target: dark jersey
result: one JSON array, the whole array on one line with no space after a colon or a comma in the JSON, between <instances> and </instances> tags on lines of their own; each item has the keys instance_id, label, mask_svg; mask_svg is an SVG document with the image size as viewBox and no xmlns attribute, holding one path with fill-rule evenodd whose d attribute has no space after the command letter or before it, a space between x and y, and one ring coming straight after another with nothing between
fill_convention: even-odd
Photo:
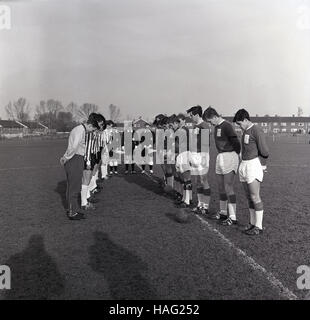
<instances>
[{"instance_id":1,"label":"dark jersey","mask_svg":"<svg viewBox=\"0 0 310 320\"><path fill-rule=\"evenodd\" d=\"M190 132L190 151L199 153L202 152L209 152L210 142L210 127L208 123L204 121L200 122L202 123L196 124L195 124L193 129Z\"/></svg>"},{"instance_id":2,"label":"dark jersey","mask_svg":"<svg viewBox=\"0 0 310 320\"><path fill-rule=\"evenodd\" d=\"M188 128L184 127L182 127L175 131L175 154L177 155L183 152L185 152L189 150L189 132Z\"/></svg>"},{"instance_id":3,"label":"dark jersey","mask_svg":"<svg viewBox=\"0 0 310 320\"><path fill-rule=\"evenodd\" d=\"M214 134L215 144L217 149L219 153L226 152L230 152L234 151L239 154L240 152L241 146L239 140L235 131L232 125L232 124L225 120L220 124L216 126L215 125Z\"/></svg>"},{"instance_id":4,"label":"dark jersey","mask_svg":"<svg viewBox=\"0 0 310 320\"><path fill-rule=\"evenodd\" d=\"M257 157L260 157L264 159L267 159L269 155L269 151L263 131L257 126L253 124L250 128L245 131L244 132L242 138L242 160L249 160L253 159ZM263 163L265 162L264 160Z\"/></svg>"}]
</instances>

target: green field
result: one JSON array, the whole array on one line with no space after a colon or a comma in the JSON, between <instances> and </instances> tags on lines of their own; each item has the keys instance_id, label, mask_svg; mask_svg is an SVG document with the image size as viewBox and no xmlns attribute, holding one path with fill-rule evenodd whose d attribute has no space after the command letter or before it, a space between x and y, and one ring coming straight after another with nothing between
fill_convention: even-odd
<instances>
[{"instance_id":1,"label":"green field","mask_svg":"<svg viewBox=\"0 0 310 320\"><path fill-rule=\"evenodd\" d=\"M1 193L0 212L0 265L8 265L12 272L12 289L7 291L0 290L0 299L210 299L286 299L290 296L282 290L267 276L271 275L298 298L302 299L307 293L296 288L297 275L296 270L299 265L310 265L309 231L310 191L308 180L310 173L310 144L270 143L271 156L262 189L262 196L265 206L264 224L266 229L262 237L249 238L240 232L248 220L247 205L240 184L236 180L237 204L240 225L227 228L209 220L205 223L194 215L187 224L178 223L174 218L178 211L174 206L172 200L164 196L159 186L143 174L114 177L105 182L103 191L98 195L99 203L96 211L90 212L84 221L70 221L66 218L64 210L65 175L62 167L57 164L66 147L66 140L18 140L0 142L0 189ZM212 190L212 212L218 208L218 195L215 182L214 167L215 152L212 145L212 158L209 176ZM255 265L251 265L248 259L253 259ZM240 255L240 251L246 254L245 259ZM265 271L259 270L255 266L261 266ZM160 174L158 167L155 173Z\"/></svg>"}]
</instances>

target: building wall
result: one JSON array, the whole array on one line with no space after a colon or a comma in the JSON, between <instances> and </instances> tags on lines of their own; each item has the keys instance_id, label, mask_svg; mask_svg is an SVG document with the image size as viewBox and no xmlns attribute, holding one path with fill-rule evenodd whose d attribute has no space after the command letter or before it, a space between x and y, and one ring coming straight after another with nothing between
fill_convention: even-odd
<instances>
[{"instance_id":1,"label":"building wall","mask_svg":"<svg viewBox=\"0 0 310 320\"><path fill-rule=\"evenodd\" d=\"M305 116L305 119L296 119L293 117L283 120L271 117L269 118L256 119L252 122L257 125L267 134L295 134L299 133L304 134L310 133L310 118ZM238 125L236 127L237 131L239 131Z\"/></svg>"}]
</instances>

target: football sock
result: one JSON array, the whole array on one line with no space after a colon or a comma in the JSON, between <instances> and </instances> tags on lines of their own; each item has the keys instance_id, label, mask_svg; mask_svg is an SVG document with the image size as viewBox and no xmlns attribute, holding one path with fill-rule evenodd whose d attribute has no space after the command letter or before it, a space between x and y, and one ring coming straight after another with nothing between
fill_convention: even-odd
<instances>
[{"instance_id":1,"label":"football sock","mask_svg":"<svg viewBox=\"0 0 310 320\"><path fill-rule=\"evenodd\" d=\"M209 207L210 200L211 190L210 188L205 189L202 187L198 187L197 189L197 193L198 201L201 205L203 208L208 209Z\"/></svg>"},{"instance_id":2,"label":"football sock","mask_svg":"<svg viewBox=\"0 0 310 320\"><path fill-rule=\"evenodd\" d=\"M250 213L250 224L254 226L256 225L256 219L255 210L251 208L249 209Z\"/></svg>"},{"instance_id":3,"label":"football sock","mask_svg":"<svg viewBox=\"0 0 310 320\"><path fill-rule=\"evenodd\" d=\"M167 185L173 188L174 182L174 177L173 176L169 176L168 178L167 176Z\"/></svg>"},{"instance_id":4,"label":"football sock","mask_svg":"<svg viewBox=\"0 0 310 320\"><path fill-rule=\"evenodd\" d=\"M87 187L86 185L87 188L87 192L86 190L87 194L87 199L89 199L91 197L89 185Z\"/></svg>"},{"instance_id":5,"label":"football sock","mask_svg":"<svg viewBox=\"0 0 310 320\"><path fill-rule=\"evenodd\" d=\"M261 211L255 211L256 222L255 225L257 227L260 229L264 228L262 227L263 217L263 210L259 210Z\"/></svg>"},{"instance_id":6,"label":"football sock","mask_svg":"<svg viewBox=\"0 0 310 320\"><path fill-rule=\"evenodd\" d=\"M262 202L257 202L259 203L254 203L255 215L255 226L259 228L259 229L263 229L263 219L264 207Z\"/></svg>"},{"instance_id":7,"label":"football sock","mask_svg":"<svg viewBox=\"0 0 310 320\"><path fill-rule=\"evenodd\" d=\"M236 220L236 195L229 195L228 198L228 210L229 216L231 219L232 220Z\"/></svg>"},{"instance_id":8,"label":"football sock","mask_svg":"<svg viewBox=\"0 0 310 320\"><path fill-rule=\"evenodd\" d=\"M263 203L261 202L257 203L254 203L255 215L256 222L255 220L255 226L259 228L260 229L262 229L263 213Z\"/></svg>"},{"instance_id":9,"label":"football sock","mask_svg":"<svg viewBox=\"0 0 310 320\"><path fill-rule=\"evenodd\" d=\"M228 199L226 194L220 194L220 213L227 216L227 207Z\"/></svg>"},{"instance_id":10,"label":"football sock","mask_svg":"<svg viewBox=\"0 0 310 320\"><path fill-rule=\"evenodd\" d=\"M190 203L192 192L192 185L191 181L186 181L184 185L185 195L185 197L184 202L189 205Z\"/></svg>"},{"instance_id":11,"label":"football sock","mask_svg":"<svg viewBox=\"0 0 310 320\"><path fill-rule=\"evenodd\" d=\"M86 185L82 185L81 192L81 206L86 206L87 204L87 192L88 186Z\"/></svg>"},{"instance_id":12,"label":"football sock","mask_svg":"<svg viewBox=\"0 0 310 320\"><path fill-rule=\"evenodd\" d=\"M96 188L97 184L96 186L95 176L92 176L89 186L89 190L92 191Z\"/></svg>"},{"instance_id":13,"label":"football sock","mask_svg":"<svg viewBox=\"0 0 310 320\"><path fill-rule=\"evenodd\" d=\"M182 198L182 202L185 202L186 195L186 191L183 183L183 189L182 193L183 197Z\"/></svg>"},{"instance_id":14,"label":"football sock","mask_svg":"<svg viewBox=\"0 0 310 320\"><path fill-rule=\"evenodd\" d=\"M255 225L256 221L255 214L254 204L252 200L249 197L248 201L250 216L250 223L251 225Z\"/></svg>"},{"instance_id":15,"label":"football sock","mask_svg":"<svg viewBox=\"0 0 310 320\"><path fill-rule=\"evenodd\" d=\"M105 178L107 175L107 165L102 165L101 168L101 174L102 178Z\"/></svg>"}]
</instances>

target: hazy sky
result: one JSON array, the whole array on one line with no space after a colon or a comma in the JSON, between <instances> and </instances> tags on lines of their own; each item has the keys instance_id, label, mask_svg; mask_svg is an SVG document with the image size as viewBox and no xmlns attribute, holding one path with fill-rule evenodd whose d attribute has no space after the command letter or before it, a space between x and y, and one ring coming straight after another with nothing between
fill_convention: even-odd
<instances>
[{"instance_id":1,"label":"hazy sky","mask_svg":"<svg viewBox=\"0 0 310 320\"><path fill-rule=\"evenodd\" d=\"M34 108L41 100L52 98L60 100L65 105L72 101L77 103L90 102L98 104L106 115L108 105L112 103L120 107L123 115L151 117L159 113L173 113L184 111L187 106L199 104L205 107L212 105L223 114L231 115L240 107L246 107L251 114L290 115L297 112L297 107L302 107L306 116L310 115L310 1L298 0L91 0L46 0L16 1L0 1L0 5L6 4L11 7L11 30L0 30L0 117L7 118L3 107L11 100L16 100L21 96L26 97Z\"/></svg>"}]
</instances>

